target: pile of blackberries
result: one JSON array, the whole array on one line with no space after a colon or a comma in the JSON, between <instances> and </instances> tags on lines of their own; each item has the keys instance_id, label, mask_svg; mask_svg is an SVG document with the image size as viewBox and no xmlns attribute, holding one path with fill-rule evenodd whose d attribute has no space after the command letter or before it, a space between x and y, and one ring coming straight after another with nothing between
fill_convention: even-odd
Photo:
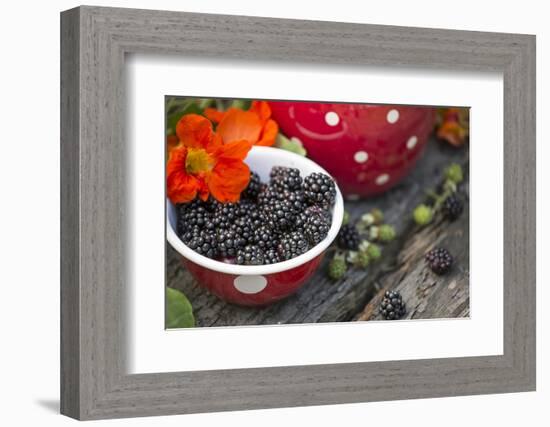
<instances>
[{"instance_id":1,"label":"pile of blackberries","mask_svg":"<svg viewBox=\"0 0 550 427\"><path fill-rule=\"evenodd\" d=\"M262 183L258 175L252 171L248 187L241 193L241 200L236 203L221 203L211 198L206 201L196 200L192 202L177 205L178 218L177 225L177 233L184 243L192 249L205 256L226 262L247 265L271 264L291 259L304 253L322 241L326 236L331 226L331 209L334 203L336 194L334 181L327 175L320 173L312 173L303 179L298 169L280 166L272 167L269 183Z\"/></svg>"}]
</instances>

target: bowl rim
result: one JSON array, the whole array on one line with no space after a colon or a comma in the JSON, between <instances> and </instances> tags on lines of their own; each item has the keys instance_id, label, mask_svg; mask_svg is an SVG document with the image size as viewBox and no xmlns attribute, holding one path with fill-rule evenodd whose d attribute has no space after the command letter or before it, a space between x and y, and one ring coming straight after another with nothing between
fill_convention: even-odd
<instances>
[{"instance_id":1,"label":"bowl rim","mask_svg":"<svg viewBox=\"0 0 550 427\"><path fill-rule=\"evenodd\" d=\"M332 211L332 221L331 226L327 235L323 240L303 254L289 260L273 264L254 266L231 264L209 258L196 252L183 243L175 231L170 223L168 214L171 204L170 200L166 197L166 227L167 239L171 246L181 255L188 260L198 265L217 272L235 275L265 275L277 273L290 270L300 266L312 260L323 253L335 239L340 229L342 223L344 212L344 204L342 194L335 180L334 179L336 192L335 202ZM270 150L278 150L278 154L291 160L298 165L308 164L310 168L332 177L326 170L308 158L289 151L273 147L255 146L251 149L258 152L265 151L265 155L269 155Z\"/></svg>"}]
</instances>

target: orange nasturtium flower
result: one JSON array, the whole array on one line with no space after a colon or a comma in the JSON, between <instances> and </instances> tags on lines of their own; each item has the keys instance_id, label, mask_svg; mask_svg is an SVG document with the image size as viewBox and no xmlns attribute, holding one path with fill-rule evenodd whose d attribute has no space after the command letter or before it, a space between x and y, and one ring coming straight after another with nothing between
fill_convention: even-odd
<instances>
[{"instance_id":1,"label":"orange nasturtium flower","mask_svg":"<svg viewBox=\"0 0 550 427\"><path fill-rule=\"evenodd\" d=\"M249 110L245 111L233 107L224 112L212 108L208 108L203 112L206 116L215 123L218 123L216 131L222 138L225 143L232 142L238 140L246 140L250 142L254 145L267 146L272 146L275 142L278 132L278 126L276 122L271 119L271 110L266 101L253 101Z\"/></svg>"},{"instance_id":2,"label":"orange nasturtium flower","mask_svg":"<svg viewBox=\"0 0 550 427\"><path fill-rule=\"evenodd\" d=\"M437 131L437 137L446 141L456 147L463 145L467 135L467 124L463 123L461 116L461 109L457 108L447 108L439 112L441 122Z\"/></svg>"},{"instance_id":3,"label":"orange nasturtium flower","mask_svg":"<svg viewBox=\"0 0 550 427\"><path fill-rule=\"evenodd\" d=\"M243 139L224 142L219 134L213 132L211 122L202 116L194 114L187 114L180 119L176 127L176 133L179 139L179 144L170 150L167 165L167 195L174 204L193 201L197 195L203 200L207 199L210 194L219 201L224 203L238 201L241 193L249 183L250 171L248 167L243 161L253 144Z\"/></svg>"}]
</instances>

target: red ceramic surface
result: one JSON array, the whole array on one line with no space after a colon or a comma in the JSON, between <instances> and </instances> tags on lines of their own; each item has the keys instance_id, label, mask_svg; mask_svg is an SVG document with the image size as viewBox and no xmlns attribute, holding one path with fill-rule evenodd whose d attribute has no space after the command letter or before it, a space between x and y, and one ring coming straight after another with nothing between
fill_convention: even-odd
<instances>
[{"instance_id":1,"label":"red ceramic surface","mask_svg":"<svg viewBox=\"0 0 550 427\"><path fill-rule=\"evenodd\" d=\"M289 138L296 138L301 141L308 152L308 156L323 167L336 179L343 194L350 199L369 196L381 193L392 187L408 174L420 156L434 125L435 109L426 107L391 106L379 105L314 103L302 102L270 102L273 117L278 123L282 132Z\"/></svg>"},{"instance_id":2,"label":"red ceramic surface","mask_svg":"<svg viewBox=\"0 0 550 427\"><path fill-rule=\"evenodd\" d=\"M248 306L261 306L271 304L292 294L312 275L318 266L324 254L322 254L295 268L277 273L261 275L234 275L211 270L182 257L183 263L201 285L220 298L231 303Z\"/></svg>"}]
</instances>

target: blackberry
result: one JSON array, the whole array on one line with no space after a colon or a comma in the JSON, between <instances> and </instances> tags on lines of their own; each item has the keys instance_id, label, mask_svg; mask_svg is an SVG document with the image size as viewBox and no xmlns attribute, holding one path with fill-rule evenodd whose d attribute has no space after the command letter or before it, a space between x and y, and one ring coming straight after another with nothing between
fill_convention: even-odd
<instances>
[{"instance_id":1,"label":"blackberry","mask_svg":"<svg viewBox=\"0 0 550 427\"><path fill-rule=\"evenodd\" d=\"M302 233L298 231L293 231L283 236L280 240L278 247L279 256L280 256L282 260L288 260L296 257L308 251L309 249L308 241Z\"/></svg>"},{"instance_id":2,"label":"blackberry","mask_svg":"<svg viewBox=\"0 0 550 427\"><path fill-rule=\"evenodd\" d=\"M225 257L235 257L237 254L237 250L241 248L246 244L246 240L244 239L233 230L219 230L216 238L217 242L217 248L220 256Z\"/></svg>"},{"instance_id":3,"label":"blackberry","mask_svg":"<svg viewBox=\"0 0 550 427\"><path fill-rule=\"evenodd\" d=\"M252 242L254 230L251 223L249 222L247 218L243 217L235 220L233 224L230 226L230 230L234 231L237 238L240 238L244 244Z\"/></svg>"},{"instance_id":4,"label":"blackberry","mask_svg":"<svg viewBox=\"0 0 550 427\"><path fill-rule=\"evenodd\" d=\"M443 212L446 218L452 221L456 220L461 214L463 210L463 204L460 198L457 195L453 194L446 198L443 207Z\"/></svg>"},{"instance_id":5,"label":"blackberry","mask_svg":"<svg viewBox=\"0 0 550 427\"><path fill-rule=\"evenodd\" d=\"M321 173L313 173L305 178L303 186L306 199L309 203L324 206L333 206L336 194L334 181L328 175Z\"/></svg>"},{"instance_id":6,"label":"blackberry","mask_svg":"<svg viewBox=\"0 0 550 427\"><path fill-rule=\"evenodd\" d=\"M289 202L291 207L292 211L296 214L303 212L306 206L305 195L302 190L291 191L285 190L282 194L281 200L285 200Z\"/></svg>"},{"instance_id":7,"label":"blackberry","mask_svg":"<svg viewBox=\"0 0 550 427\"><path fill-rule=\"evenodd\" d=\"M325 216L319 214L315 214L308 216L304 227L304 233L311 246L314 246L321 242L327 235L330 229L330 224L325 218Z\"/></svg>"},{"instance_id":8,"label":"blackberry","mask_svg":"<svg viewBox=\"0 0 550 427\"><path fill-rule=\"evenodd\" d=\"M256 203L252 201L248 200L244 200L238 204L237 214L240 218L236 220L243 219L247 221L251 227L256 228L262 226L263 219L260 211Z\"/></svg>"},{"instance_id":9,"label":"blackberry","mask_svg":"<svg viewBox=\"0 0 550 427\"><path fill-rule=\"evenodd\" d=\"M179 234L183 242L188 245L191 240L195 237L198 237L200 233L201 229L196 226L191 228L187 228L184 232Z\"/></svg>"},{"instance_id":10,"label":"blackberry","mask_svg":"<svg viewBox=\"0 0 550 427\"><path fill-rule=\"evenodd\" d=\"M330 229L331 219L331 214L326 210L318 206L310 206L303 211L297 214L295 221L295 228L299 230L304 230L307 222L310 217L316 217L328 223Z\"/></svg>"},{"instance_id":11,"label":"blackberry","mask_svg":"<svg viewBox=\"0 0 550 427\"><path fill-rule=\"evenodd\" d=\"M264 253L262 249L254 245L247 245L242 249L238 250L236 260L237 264L252 265L260 265L264 263Z\"/></svg>"},{"instance_id":12,"label":"blackberry","mask_svg":"<svg viewBox=\"0 0 550 427\"><path fill-rule=\"evenodd\" d=\"M402 299L401 294L397 291L386 291L385 293L379 309L381 315L387 320L398 320L406 314L406 306Z\"/></svg>"},{"instance_id":13,"label":"blackberry","mask_svg":"<svg viewBox=\"0 0 550 427\"><path fill-rule=\"evenodd\" d=\"M206 208L205 203L200 200L195 200L195 201L188 203L178 205L178 214L177 225L178 233L182 234L189 229L195 227L203 228L210 220L211 214Z\"/></svg>"},{"instance_id":14,"label":"blackberry","mask_svg":"<svg viewBox=\"0 0 550 427\"><path fill-rule=\"evenodd\" d=\"M277 243L277 236L275 232L268 226L263 225L254 229L252 234L251 243L265 250L269 248L274 248Z\"/></svg>"},{"instance_id":15,"label":"blackberry","mask_svg":"<svg viewBox=\"0 0 550 427\"><path fill-rule=\"evenodd\" d=\"M293 226L295 218L295 214L293 210L291 202L288 200L277 200L263 206L264 219L267 223L267 225L276 230L285 231L289 229Z\"/></svg>"},{"instance_id":16,"label":"blackberry","mask_svg":"<svg viewBox=\"0 0 550 427\"><path fill-rule=\"evenodd\" d=\"M262 185L259 175L255 172L251 172L249 181L248 185L242 194L242 198L255 200L260 192Z\"/></svg>"},{"instance_id":17,"label":"blackberry","mask_svg":"<svg viewBox=\"0 0 550 427\"><path fill-rule=\"evenodd\" d=\"M302 185L302 179L299 169L280 166L276 166L271 169L270 176L271 179L270 182L272 186L280 190L287 190L292 191L300 189Z\"/></svg>"},{"instance_id":18,"label":"blackberry","mask_svg":"<svg viewBox=\"0 0 550 427\"><path fill-rule=\"evenodd\" d=\"M205 230L201 230L199 234L191 239L188 244L189 247L198 253L211 258L215 258L218 254L217 241L215 233Z\"/></svg>"},{"instance_id":19,"label":"blackberry","mask_svg":"<svg viewBox=\"0 0 550 427\"><path fill-rule=\"evenodd\" d=\"M339 232L338 237L338 245L343 249L353 250L357 250L360 243L360 236L358 231L356 227L348 224L342 226Z\"/></svg>"},{"instance_id":20,"label":"blackberry","mask_svg":"<svg viewBox=\"0 0 550 427\"><path fill-rule=\"evenodd\" d=\"M332 216L330 212L326 209L320 206L315 205L309 207L305 210L305 214L309 216L314 215L319 215L323 217L327 222L331 222L331 218Z\"/></svg>"},{"instance_id":21,"label":"blackberry","mask_svg":"<svg viewBox=\"0 0 550 427\"><path fill-rule=\"evenodd\" d=\"M279 200L279 193L272 187L268 185L263 184L258 195L257 200L259 205L262 206L268 205L278 200Z\"/></svg>"},{"instance_id":22,"label":"blackberry","mask_svg":"<svg viewBox=\"0 0 550 427\"><path fill-rule=\"evenodd\" d=\"M296 230L303 230L307 222L308 218L307 214L304 212L302 212L297 215L296 214L294 225Z\"/></svg>"},{"instance_id":23,"label":"blackberry","mask_svg":"<svg viewBox=\"0 0 550 427\"><path fill-rule=\"evenodd\" d=\"M239 215L239 205L235 203L221 203L217 202L213 215L219 218L219 220L227 224L231 224Z\"/></svg>"},{"instance_id":24,"label":"blackberry","mask_svg":"<svg viewBox=\"0 0 550 427\"><path fill-rule=\"evenodd\" d=\"M449 251L443 248L435 248L430 251L425 255L425 259L431 270L438 275L442 275L448 272L451 268L454 260Z\"/></svg>"},{"instance_id":25,"label":"blackberry","mask_svg":"<svg viewBox=\"0 0 550 427\"><path fill-rule=\"evenodd\" d=\"M264 263L267 264L272 264L280 262L281 260L278 252L277 249L268 249L268 250L264 252Z\"/></svg>"}]
</instances>

